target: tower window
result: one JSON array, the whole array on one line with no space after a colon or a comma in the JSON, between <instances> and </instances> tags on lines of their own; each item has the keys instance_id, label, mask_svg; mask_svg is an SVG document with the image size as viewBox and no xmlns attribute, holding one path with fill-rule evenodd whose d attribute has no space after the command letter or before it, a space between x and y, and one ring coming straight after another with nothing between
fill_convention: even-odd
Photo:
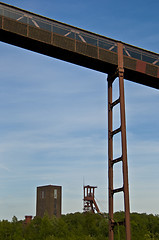
<instances>
[{"instance_id":1,"label":"tower window","mask_svg":"<svg viewBox=\"0 0 159 240\"><path fill-rule=\"evenodd\" d=\"M41 194L41 198L44 199L45 195L44 191L42 191Z\"/></svg>"},{"instance_id":2,"label":"tower window","mask_svg":"<svg viewBox=\"0 0 159 240\"><path fill-rule=\"evenodd\" d=\"M57 189L54 189L54 199L57 199Z\"/></svg>"}]
</instances>

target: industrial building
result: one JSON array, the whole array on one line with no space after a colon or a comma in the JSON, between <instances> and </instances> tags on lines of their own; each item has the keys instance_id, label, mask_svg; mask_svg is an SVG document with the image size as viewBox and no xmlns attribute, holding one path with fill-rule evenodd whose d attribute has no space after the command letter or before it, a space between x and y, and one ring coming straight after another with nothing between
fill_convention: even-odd
<instances>
[{"instance_id":1,"label":"industrial building","mask_svg":"<svg viewBox=\"0 0 159 240\"><path fill-rule=\"evenodd\" d=\"M46 214L50 215L49 216L49 217L56 216L58 219L61 215L61 211L62 195L62 186L48 185L46 186L41 186L37 187L37 197L36 212L36 216L42 217Z\"/></svg>"}]
</instances>

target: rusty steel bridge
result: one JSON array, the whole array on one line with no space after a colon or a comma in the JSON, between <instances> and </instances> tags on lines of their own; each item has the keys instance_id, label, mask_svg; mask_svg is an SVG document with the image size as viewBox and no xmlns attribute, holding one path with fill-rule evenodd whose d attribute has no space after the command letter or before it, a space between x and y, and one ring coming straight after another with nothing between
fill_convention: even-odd
<instances>
[{"instance_id":1,"label":"rusty steel bridge","mask_svg":"<svg viewBox=\"0 0 159 240\"><path fill-rule=\"evenodd\" d=\"M4 3L0 2L0 41L20 47L49 56L73 63L82 66L108 74L108 158L109 194L109 240L114 240L114 227L121 224L125 225L126 235L126 240L131 240L130 225L129 189L128 182L127 149L126 134L124 88L124 79L125 79L151 87L159 89L159 54L154 53L116 40L112 39L63 23L32 13ZM114 194L120 192L124 192L124 198L125 220L122 222L116 223L113 218L114 206ZM113 188L113 165L120 162L121 162L123 171L123 184L120 188L116 189ZM113 157L113 136L119 133L121 134L121 156L115 159ZM120 106L120 126L116 129L113 128L113 114L114 108L118 103ZM117 77L119 80L119 98L113 101L112 91L113 83Z\"/></svg>"}]
</instances>

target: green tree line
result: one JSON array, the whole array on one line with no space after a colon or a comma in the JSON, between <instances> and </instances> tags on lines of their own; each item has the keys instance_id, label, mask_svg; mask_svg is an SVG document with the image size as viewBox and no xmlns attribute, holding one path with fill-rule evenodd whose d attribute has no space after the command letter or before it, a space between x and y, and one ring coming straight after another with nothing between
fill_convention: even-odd
<instances>
[{"instance_id":1,"label":"green tree line","mask_svg":"<svg viewBox=\"0 0 159 240\"><path fill-rule=\"evenodd\" d=\"M93 214L89 213L75 213L64 215L58 219L56 217L50 218L46 215L42 218L36 217L31 221L31 223L26 225L24 221L19 221L14 216L11 222L4 220L0 221L0 240L108 240L108 216L106 215ZM159 216L150 214L150 215L145 214L131 213L131 232L132 240L159 240ZM125 240L125 227L116 225L114 229L115 236L114 237L115 240ZM124 218L124 212L118 212L114 214L115 221L122 221Z\"/></svg>"}]
</instances>

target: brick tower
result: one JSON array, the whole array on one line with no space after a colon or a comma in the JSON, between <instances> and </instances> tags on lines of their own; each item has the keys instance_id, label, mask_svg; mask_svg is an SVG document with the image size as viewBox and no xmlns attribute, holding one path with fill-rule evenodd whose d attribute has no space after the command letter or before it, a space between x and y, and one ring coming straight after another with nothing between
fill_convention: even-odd
<instances>
[{"instance_id":1,"label":"brick tower","mask_svg":"<svg viewBox=\"0 0 159 240\"><path fill-rule=\"evenodd\" d=\"M36 212L36 216L38 216L43 217L45 213L49 215L49 217L55 216L59 218L61 215L61 211L62 193L62 187L60 186L49 185L45 186L41 186L37 187L37 197Z\"/></svg>"}]
</instances>

